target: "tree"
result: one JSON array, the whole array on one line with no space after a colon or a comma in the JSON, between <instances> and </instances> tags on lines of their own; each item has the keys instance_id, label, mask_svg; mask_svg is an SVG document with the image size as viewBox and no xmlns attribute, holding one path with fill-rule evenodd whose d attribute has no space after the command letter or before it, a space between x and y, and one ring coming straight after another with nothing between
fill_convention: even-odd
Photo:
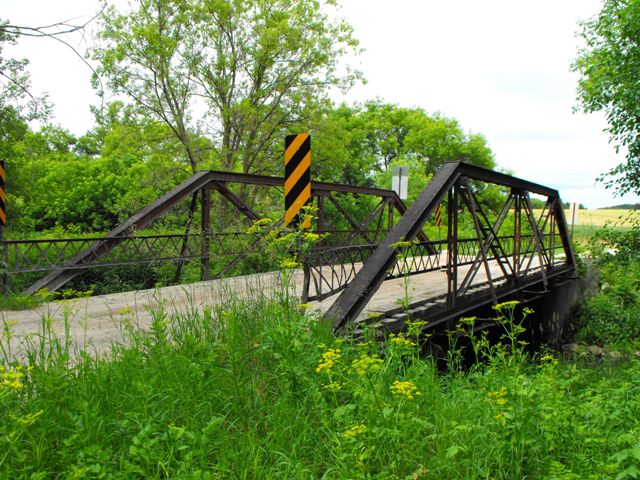
<instances>
[{"instance_id":1,"label":"tree","mask_svg":"<svg viewBox=\"0 0 640 480\"><path fill-rule=\"evenodd\" d=\"M17 41L19 34L11 29L9 23L0 19L0 121L3 127L0 132L8 132L18 119L26 121L38 118L44 118L48 115L50 107L46 100L46 96L37 97L31 93L29 74L27 70L28 60L24 59L5 58L2 51L6 45L14 45Z\"/></svg>"},{"instance_id":2,"label":"tree","mask_svg":"<svg viewBox=\"0 0 640 480\"><path fill-rule=\"evenodd\" d=\"M611 169L605 176L610 178L606 182L608 188L613 188L621 194L631 192L640 193L640 84L637 79L640 72L640 0L605 0L601 11L597 17L583 23L581 35L586 43L571 68L581 75L578 85L578 99L581 109L587 113L602 111L606 114L610 139L615 145L615 149L626 153L625 162Z\"/></svg>"},{"instance_id":3,"label":"tree","mask_svg":"<svg viewBox=\"0 0 640 480\"><path fill-rule=\"evenodd\" d=\"M439 114L430 115L420 108L405 108L375 100L353 106L342 105L328 112L317 127L316 143L322 146L314 156L314 174L322 180L365 185L375 183L384 188L389 188L390 184L379 184L391 177L379 173L387 173L390 167L404 162L414 170L420 167L423 178L429 178L447 161L463 161L487 168L495 168L495 159L483 135L464 132L456 120Z\"/></svg>"},{"instance_id":4,"label":"tree","mask_svg":"<svg viewBox=\"0 0 640 480\"><path fill-rule=\"evenodd\" d=\"M281 162L282 138L291 125L305 123L315 106L324 103L329 87L347 88L357 76L350 72L338 74L338 59L356 44L349 27L343 22L330 20L325 11L326 6L317 0L192 0L142 0L134 11L121 15L111 6L102 17L101 44L92 54L100 62L99 73L105 77L110 88L125 95L156 118L167 124L186 149L193 171L201 160L192 143L193 134L202 134L208 137L217 152L221 169L271 174Z\"/></svg>"}]
</instances>

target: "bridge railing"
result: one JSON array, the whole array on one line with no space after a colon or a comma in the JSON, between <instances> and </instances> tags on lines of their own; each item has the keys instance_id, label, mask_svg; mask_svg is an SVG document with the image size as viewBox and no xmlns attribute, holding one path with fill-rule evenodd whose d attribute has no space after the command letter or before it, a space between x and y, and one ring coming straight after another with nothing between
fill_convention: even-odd
<instances>
[{"instance_id":1,"label":"bridge railing","mask_svg":"<svg viewBox=\"0 0 640 480\"><path fill-rule=\"evenodd\" d=\"M261 241L243 232L228 232L276 214L272 199L282 197L284 178L219 171L205 171L197 173L115 227L103 237L9 240L2 243L9 281L18 288L28 281L27 293L34 293L41 289L55 291L87 269L122 265L172 262L176 264L172 284L181 282L184 262L199 261L200 280L236 274L261 272L266 268L260 257L267 234ZM317 210L316 233L332 233L320 243L326 247L338 244L378 243L393 226L396 218L406 212L406 206L392 190L311 181L311 203ZM259 192L269 200L266 205L270 213L256 211L248 191ZM173 209L182 209L182 214L171 218L172 231L156 233L163 217ZM214 216L213 209L229 209L228 214ZM255 265L258 269L242 270L247 265ZM276 219L273 229L283 224ZM428 240L422 231L419 236L423 240ZM38 278L40 271L47 274ZM176 225L186 219L183 226ZM175 226L181 233L173 232ZM193 268L189 275L193 280ZM12 275L24 275L18 279Z\"/></svg>"},{"instance_id":2,"label":"bridge railing","mask_svg":"<svg viewBox=\"0 0 640 480\"><path fill-rule=\"evenodd\" d=\"M329 248L314 249L305 257L306 271L310 281L304 283L310 287L306 298L310 301L321 301L338 293L348 286L362 266L378 247L377 243ZM396 248L397 261L386 274L385 281L429 272L445 270L448 265L448 242L444 240L423 242L409 242ZM457 267L472 265L476 260L480 252L480 243L478 238L462 238L457 241L458 253L455 263ZM548 259L547 268L564 263L566 261L559 234L543 234L543 251ZM521 248L519 252L521 259L528 259L536 253L533 235L521 235L520 240ZM497 237L506 256L511 257L516 253L516 238L507 235ZM528 269L530 274L540 270L540 264L532 262ZM492 253L487 256L487 260L494 261L504 257ZM507 260L514 266L515 259L511 258ZM493 280L500 280L503 276L497 276ZM520 268L527 268L523 263Z\"/></svg>"},{"instance_id":3,"label":"bridge railing","mask_svg":"<svg viewBox=\"0 0 640 480\"><path fill-rule=\"evenodd\" d=\"M199 233L186 234L180 233L125 236L113 236L114 246L105 254L96 254L84 256L74 263L69 261L98 241L104 241L105 237L91 237L9 240L4 241L6 258L7 272L11 274L46 272L59 268L75 270L125 265L209 259L213 260L218 259L231 261L245 255L245 248L257 237L244 231L213 233L203 235ZM354 233L349 230L328 230L323 232L322 248L333 248ZM364 230L371 238L376 239L387 232L384 230ZM212 264L212 277L218 276Z\"/></svg>"}]
</instances>

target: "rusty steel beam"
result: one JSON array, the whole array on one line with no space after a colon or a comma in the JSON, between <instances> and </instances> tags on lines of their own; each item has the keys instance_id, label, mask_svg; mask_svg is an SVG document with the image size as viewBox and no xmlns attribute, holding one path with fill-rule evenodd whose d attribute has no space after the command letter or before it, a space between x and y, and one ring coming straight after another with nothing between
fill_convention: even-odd
<instances>
[{"instance_id":1,"label":"rusty steel beam","mask_svg":"<svg viewBox=\"0 0 640 480\"><path fill-rule=\"evenodd\" d=\"M254 221L260 220L261 217L249 207L236 195L230 190L226 186L224 182L216 181L211 181L212 189L218 191L221 195L221 196L227 200L241 212L251 220Z\"/></svg>"},{"instance_id":2,"label":"rusty steel beam","mask_svg":"<svg viewBox=\"0 0 640 480\"><path fill-rule=\"evenodd\" d=\"M486 251L483 240L484 237L478 217L470 189L469 183L467 181L466 177L463 177L460 182L463 187L461 190L462 195L461 196L471 215L478 240L480 243L480 255L485 269L485 273L489 283L490 292L495 304L497 300L494 284L492 279L490 266L487 258Z\"/></svg>"},{"instance_id":3,"label":"rusty steel beam","mask_svg":"<svg viewBox=\"0 0 640 480\"><path fill-rule=\"evenodd\" d=\"M53 271L33 284L25 291L30 295L42 289L54 291L79 274L79 270L69 269L64 267L80 264L86 259L92 257L97 258L109 252L124 236L131 235L134 231L142 229L164 214L185 198L194 194L210 181L209 172L200 172L180 184L151 204L117 226L104 237L85 250L68 261L65 265Z\"/></svg>"},{"instance_id":4,"label":"rusty steel beam","mask_svg":"<svg viewBox=\"0 0 640 480\"><path fill-rule=\"evenodd\" d=\"M201 190L201 236L201 280L205 281L209 280L210 258L210 245L211 223L211 187L208 185Z\"/></svg>"},{"instance_id":5,"label":"rusty steel beam","mask_svg":"<svg viewBox=\"0 0 640 480\"><path fill-rule=\"evenodd\" d=\"M80 273L79 265L89 265L93 260L108 254L116 245L135 232L141 230L173 208L177 204L189 196L194 195L206 186L210 186L220 192L222 196L253 221L259 219L258 215L246 205L224 185L225 182L280 187L284 186L284 179L280 177L217 171L212 170L199 172L172 189L157 200L117 226L105 236L36 282L25 291L31 295L41 289L56 290ZM394 191L382 189L311 181L312 193L318 195L326 195L336 192L375 196L390 199L400 212L406 208ZM180 259L177 271L178 276L181 268Z\"/></svg>"},{"instance_id":6,"label":"rusty steel beam","mask_svg":"<svg viewBox=\"0 0 640 480\"><path fill-rule=\"evenodd\" d=\"M348 321L356 318L385 279L386 273L396 262L396 251L391 245L401 240L412 240L418 233L427 219L433 212L440 201L459 178L458 163L446 163L434 176L432 180L410 208L405 213L357 274L355 278L327 311L326 316L331 320L334 329L339 329L345 326Z\"/></svg>"},{"instance_id":7,"label":"rusty steel beam","mask_svg":"<svg viewBox=\"0 0 640 480\"><path fill-rule=\"evenodd\" d=\"M477 256L458 289L460 295L465 295L482 263L487 269L486 258L486 254L490 248L493 250L495 259L506 258L504 251L500 246L501 254L491 247L492 243L498 238L496 231L500 228L506 217L510 209L513 197L511 193L503 206L494 225L486 235L476 226L480 250ZM476 225L476 211L470 203L474 198L465 199L463 195L463 199L470 209L473 209L474 225ZM500 265L506 277L508 274L502 265ZM483 213L484 220L488 225L488 220ZM479 205L476 200L476 206L480 209ZM487 278L490 280L490 274L487 274Z\"/></svg>"},{"instance_id":8,"label":"rusty steel beam","mask_svg":"<svg viewBox=\"0 0 640 480\"><path fill-rule=\"evenodd\" d=\"M547 280L545 260L541 242L540 231L533 217L528 197L529 192L544 195L551 199L559 199L559 194L556 190L531 182L507 175L460 162L448 162L443 165L420 195L361 268L351 283L345 288L325 315L331 322L335 330L344 329L348 323L354 321L380 286L396 263L396 250L392 245L397 242L413 240L447 193L453 191L454 197L449 193L448 262L448 297L450 306L456 303L457 277L457 227L451 224L457 222L457 211L451 211L458 189L457 185L460 178L478 180L510 188L513 196L515 191L526 194L524 208L534 231L533 238L541 265L542 282L546 285ZM469 191L466 195L460 192L473 218L476 231L481 245L479 254L485 267L491 290L491 300L495 303L498 297L493 285L486 255L491 244L485 246L486 241L496 237L499 226L489 226L490 233L484 232L474 204L473 194ZM573 252L569 243L563 213L558 208L556 203L557 226L565 249L567 261L566 270L574 268ZM520 219L518 219L515 234L517 243L514 247L514 261L523 253L520 247ZM502 255L506 259L505 251L500 244L501 252L493 251L495 257ZM516 207L517 215L521 215L522 202L518 201ZM489 223L484 212L479 212L482 217ZM520 288L517 281L512 288ZM509 207L501 213L506 216ZM517 271L518 267L513 266L512 271Z\"/></svg>"}]
</instances>

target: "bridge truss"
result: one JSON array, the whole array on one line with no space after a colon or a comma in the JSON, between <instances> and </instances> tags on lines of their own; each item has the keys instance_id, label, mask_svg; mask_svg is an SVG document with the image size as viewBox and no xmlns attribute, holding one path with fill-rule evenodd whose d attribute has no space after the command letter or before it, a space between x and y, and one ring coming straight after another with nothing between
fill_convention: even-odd
<instances>
[{"instance_id":1,"label":"bridge truss","mask_svg":"<svg viewBox=\"0 0 640 480\"><path fill-rule=\"evenodd\" d=\"M451 322L480 307L513 298L528 299L543 295L556 284L575 274L575 263L559 194L556 190L524 180L460 162L448 162L440 169L408 210L393 191L312 181L312 203L317 209L316 232L330 235L301 259L303 266L302 303L335 299L326 313L335 330L356 329L365 322L387 332L402 331L408 318L425 320L429 328L448 328ZM28 294L42 289L56 290L87 269L121 265L167 262L176 264L176 280L178 284L183 261L199 262L202 280L233 275L249 255L259 255L269 231L282 226L275 220L266 232L251 236L244 230L231 231L217 229L219 222L213 222L223 209L233 217L244 217L246 226L264 217L238 193L240 187L274 189L273 204L282 204L283 178L204 170L185 181L102 237L4 241L9 274L46 274L27 289ZM419 274L432 274L446 288L437 294L423 295L402 305L389 306L374 315L367 314L367 304L385 281L407 279ZM191 232L188 225L182 233L145 233L145 229L180 204L190 200L192 207L199 205L199 231ZM424 232L439 205L445 214L446 238L430 241ZM374 197L373 207L356 215L344 200L349 196ZM328 207L348 225L348 229L336 230L327 218ZM534 210L530 195L544 198L544 209ZM490 205L480 191L494 188L494 202ZM242 245L241 249L231 250L225 248L226 243ZM217 200L216 208L212 208L212 198ZM246 236L244 243L236 240Z\"/></svg>"},{"instance_id":2,"label":"bridge truss","mask_svg":"<svg viewBox=\"0 0 640 480\"><path fill-rule=\"evenodd\" d=\"M549 291L550 285L575 274L575 261L570 243L560 197L556 190L507 175L460 162L448 162L440 169L422 193L380 244L327 249L313 253L308 260L309 282L316 289L309 299L322 299L336 293L341 292L326 314L332 321L334 329L339 330L364 321L391 332L401 330L408 318L426 320L429 329L445 324L483 305L495 304L506 299L539 296ZM367 318L360 315L385 280L436 271L443 272L447 286L446 293L385 311ZM422 241L416 237L439 205L443 205L447 213L447 239L439 241ZM502 206L491 213L478 194L479 190L493 184L502 191ZM531 193L545 198L544 208L539 213L532 208ZM459 238L462 223L473 232L471 238Z\"/></svg>"},{"instance_id":3,"label":"bridge truss","mask_svg":"<svg viewBox=\"0 0 640 480\"><path fill-rule=\"evenodd\" d=\"M266 234L257 238L247 234L246 226L268 215L260 213L237 193L239 187L270 189L273 203L281 205L284 178L217 171L202 171L183 182L151 204L116 227L103 237L66 238L4 241L5 262L9 275L45 273L25 290L31 294L43 289L55 292L76 276L87 270L113 266L172 262L176 264L175 284L179 282L183 263L187 261L200 261L201 281L231 275L248 256L259 251ZM407 208L394 191L321 182L311 182L311 202L317 209L317 233L328 234L329 245L376 244L393 225L395 214L403 215ZM189 199L193 211L199 201L199 228L192 228L189 221L183 233L144 233L146 228ZM374 208L360 216L350 211L344 200L345 196L374 197ZM237 216L245 219L245 226L230 232L214 220L224 216L218 210L212 211L214 194L226 216L237 222ZM327 216L329 208L348 225L347 229L336 230ZM272 229L283 225L281 220L274 222ZM420 239L428 240L421 232Z\"/></svg>"}]
</instances>

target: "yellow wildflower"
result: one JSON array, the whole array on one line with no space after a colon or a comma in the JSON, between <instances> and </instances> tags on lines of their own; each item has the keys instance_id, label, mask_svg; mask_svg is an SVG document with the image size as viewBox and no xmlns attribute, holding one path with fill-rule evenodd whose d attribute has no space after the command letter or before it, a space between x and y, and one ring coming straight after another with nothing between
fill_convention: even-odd
<instances>
[{"instance_id":1,"label":"yellow wildflower","mask_svg":"<svg viewBox=\"0 0 640 480\"><path fill-rule=\"evenodd\" d=\"M344 432L343 436L349 439L355 438L355 437L363 434L367 432L367 427L363 424L355 424Z\"/></svg>"},{"instance_id":2,"label":"yellow wildflower","mask_svg":"<svg viewBox=\"0 0 640 480\"><path fill-rule=\"evenodd\" d=\"M289 258L282 260L280 265L282 269L287 269L300 268L301 266L302 265L293 259Z\"/></svg>"},{"instance_id":3,"label":"yellow wildflower","mask_svg":"<svg viewBox=\"0 0 640 480\"><path fill-rule=\"evenodd\" d=\"M322 360L316 369L316 373L321 373L325 370L328 374L333 367L336 361L338 361L341 357L341 349L330 349L322 354Z\"/></svg>"},{"instance_id":4,"label":"yellow wildflower","mask_svg":"<svg viewBox=\"0 0 640 480\"><path fill-rule=\"evenodd\" d=\"M322 387L329 391L334 392L336 392L340 390L341 388L341 384L337 382L332 382L330 383L325 385Z\"/></svg>"},{"instance_id":5,"label":"yellow wildflower","mask_svg":"<svg viewBox=\"0 0 640 480\"><path fill-rule=\"evenodd\" d=\"M508 301L494 305L491 307L495 310L509 309L513 309L516 305L520 304L520 302L516 300L511 300L513 301Z\"/></svg>"},{"instance_id":6,"label":"yellow wildflower","mask_svg":"<svg viewBox=\"0 0 640 480\"><path fill-rule=\"evenodd\" d=\"M399 334L391 334L391 343L401 348L410 348L415 346L415 342L412 341L406 338Z\"/></svg>"},{"instance_id":7,"label":"yellow wildflower","mask_svg":"<svg viewBox=\"0 0 640 480\"><path fill-rule=\"evenodd\" d=\"M505 397L507 394L507 388L502 386L499 390L490 392L488 393L488 397L491 399L497 399Z\"/></svg>"},{"instance_id":8,"label":"yellow wildflower","mask_svg":"<svg viewBox=\"0 0 640 480\"><path fill-rule=\"evenodd\" d=\"M306 241L310 242L314 242L318 240L321 237L318 234L310 232L305 232L303 235L303 239Z\"/></svg>"},{"instance_id":9,"label":"yellow wildflower","mask_svg":"<svg viewBox=\"0 0 640 480\"><path fill-rule=\"evenodd\" d=\"M254 222L253 224L247 231L248 234L258 233L262 231L262 228L272 223L272 220L269 218L263 218Z\"/></svg>"},{"instance_id":10,"label":"yellow wildflower","mask_svg":"<svg viewBox=\"0 0 640 480\"><path fill-rule=\"evenodd\" d=\"M0 385L12 389L17 390L23 387L23 384L21 380L24 376L21 366L17 366L14 370L8 370L3 367L0 371Z\"/></svg>"},{"instance_id":11,"label":"yellow wildflower","mask_svg":"<svg viewBox=\"0 0 640 480\"><path fill-rule=\"evenodd\" d=\"M416 320L412 321L410 320L406 322L407 328L407 334L410 336L414 336L419 335L422 331L422 327L428 323L425 321L420 320Z\"/></svg>"},{"instance_id":12,"label":"yellow wildflower","mask_svg":"<svg viewBox=\"0 0 640 480\"><path fill-rule=\"evenodd\" d=\"M391 392L395 395L404 397L409 400L413 400L415 396L419 396L423 394L419 391L414 383L410 381L402 381L396 380L390 387Z\"/></svg>"},{"instance_id":13,"label":"yellow wildflower","mask_svg":"<svg viewBox=\"0 0 640 480\"><path fill-rule=\"evenodd\" d=\"M364 376L373 371L380 369L383 362L380 358L375 355L363 354L360 357L352 362L352 367L355 372L360 376Z\"/></svg>"}]
</instances>

